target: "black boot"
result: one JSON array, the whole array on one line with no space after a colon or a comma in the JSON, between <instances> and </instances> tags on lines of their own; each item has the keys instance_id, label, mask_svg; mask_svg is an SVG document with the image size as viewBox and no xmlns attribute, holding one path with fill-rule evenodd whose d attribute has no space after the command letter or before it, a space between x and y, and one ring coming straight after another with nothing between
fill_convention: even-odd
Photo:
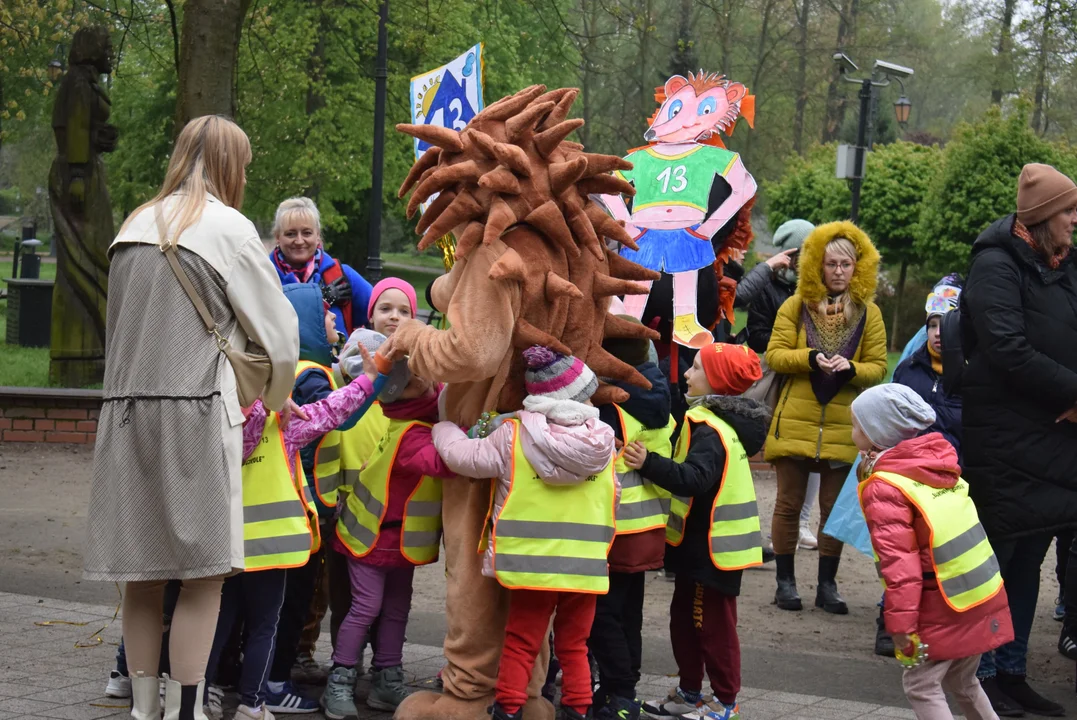
<instances>
[{"instance_id":1,"label":"black boot","mask_svg":"<svg viewBox=\"0 0 1077 720\"><path fill-rule=\"evenodd\" d=\"M775 604L781 609L785 610L798 611L802 609L802 602L796 587L794 560L794 554L784 555L778 554L776 558L776 571L777 589L775 597Z\"/></svg>"},{"instance_id":2,"label":"black boot","mask_svg":"<svg viewBox=\"0 0 1077 720\"><path fill-rule=\"evenodd\" d=\"M1066 713L1062 706L1041 696L1028 685L1025 675L1010 675L999 672L996 677L999 688L1007 697L1019 706L1026 712L1042 716L1055 717L1063 717Z\"/></svg>"},{"instance_id":3,"label":"black boot","mask_svg":"<svg viewBox=\"0 0 1077 720\"><path fill-rule=\"evenodd\" d=\"M815 606L823 608L826 613L843 615L848 614L847 604L838 592L836 581L836 574L840 561L840 557L820 556L819 563L817 592Z\"/></svg>"},{"instance_id":4,"label":"black boot","mask_svg":"<svg viewBox=\"0 0 1077 720\"><path fill-rule=\"evenodd\" d=\"M1024 711L1002 691L998 684L996 676L980 680L981 686L988 698L992 708L999 717L1024 717Z\"/></svg>"},{"instance_id":5,"label":"black boot","mask_svg":"<svg viewBox=\"0 0 1077 720\"><path fill-rule=\"evenodd\" d=\"M523 714L523 708L519 709L515 714L509 714L500 704L495 702L487 711L491 716L491 720L522 720Z\"/></svg>"},{"instance_id":6,"label":"black boot","mask_svg":"<svg viewBox=\"0 0 1077 720\"><path fill-rule=\"evenodd\" d=\"M762 550L762 555L763 563L768 564L774 561L776 557L776 555L772 547L768 546L764 546Z\"/></svg>"},{"instance_id":7,"label":"black boot","mask_svg":"<svg viewBox=\"0 0 1077 720\"><path fill-rule=\"evenodd\" d=\"M592 715L590 707L585 714L581 714L574 710L565 706L561 706L557 716L557 720L592 720Z\"/></svg>"},{"instance_id":8,"label":"black boot","mask_svg":"<svg viewBox=\"0 0 1077 720\"><path fill-rule=\"evenodd\" d=\"M877 655L885 657L895 657L895 647L892 638L886 630L883 618L883 612L880 608L879 616L876 621L877 625L874 652Z\"/></svg>"}]
</instances>

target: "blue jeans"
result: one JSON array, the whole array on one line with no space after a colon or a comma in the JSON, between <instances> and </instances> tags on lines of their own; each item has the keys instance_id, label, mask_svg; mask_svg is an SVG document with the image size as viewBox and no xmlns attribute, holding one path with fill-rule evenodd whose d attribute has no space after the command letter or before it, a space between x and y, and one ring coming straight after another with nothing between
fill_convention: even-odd
<instances>
[{"instance_id":1,"label":"blue jeans","mask_svg":"<svg viewBox=\"0 0 1077 720\"><path fill-rule=\"evenodd\" d=\"M286 586L287 571L282 568L252 572L244 572L226 579L223 585L220 610L214 639L206 671L206 684L217 684L217 674L223 648L228 641L235 623L242 617L245 626L243 661L238 687L240 703L255 709L265 702L267 681L274 656L275 638Z\"/></svg>"},{"instance_id":2,"label":"blue jeans","mask_svg":"<svg viewBox=\"0 0 1077 720\"><path fill-rule=\"evenodd\" d=\"M168 648L169 627L178 599L182 583L178 580L171 580L165 585L163 611L163 622L165 629L162 636L161 653L159 664L159 672L162 676L170 672ZM129 675L124 642L122 636L116 655L116 671L125 676Z\"/></svg>"},{"instance_id":3,"label":"blue jeans","mask_svg":"<svg viewBox=\"0 0 1077 720\"><path fill-rule=\"evenodd\" d=\"M1026 675L1028 643L1036 609L1039 591L1041 566L1046 556L1053 538L1052 534L1039 534L993 544L993 548L1000 565L1000 569L1008 599L1015 636L1013 641L981 656L977 677L981 679L993 677L998 673L1020 676Z\"/></svg>"}]
</instances>

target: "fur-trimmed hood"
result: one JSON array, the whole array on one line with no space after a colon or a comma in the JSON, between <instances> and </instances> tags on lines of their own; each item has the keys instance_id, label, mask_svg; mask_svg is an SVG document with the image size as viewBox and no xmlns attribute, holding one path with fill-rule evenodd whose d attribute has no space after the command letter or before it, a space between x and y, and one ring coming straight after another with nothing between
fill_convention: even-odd
<instances>
[{"instance_id":1,"label":"fur-trimmed hood","mask_svg":"<svg viewBox=\"0 0 1077 720\"><path fill-rule=\"evenodd\" d=\"M858 260L849 288L853 300L862 305L874 301L880 256L867 234L850 221L839 221L818 226L805 239L799 256L797 293L805 303L814 304L823 301L828 294L822 276L825 248L833 240L840 237L850 240L857 249Z\"/></svg>"},{"instance_id":2,"label":"fur-trimmed hood","mask_svg":"<svg viewBox=\"0 0 1077 720\"><path fill-rule=\"evenodd\" d=\"M699 403L732 426L749 456L753 456L761 450L766 438L771 415L768 408L755 400L739 396L709 395L702 398Z\"/></svg>"}]
</instances>

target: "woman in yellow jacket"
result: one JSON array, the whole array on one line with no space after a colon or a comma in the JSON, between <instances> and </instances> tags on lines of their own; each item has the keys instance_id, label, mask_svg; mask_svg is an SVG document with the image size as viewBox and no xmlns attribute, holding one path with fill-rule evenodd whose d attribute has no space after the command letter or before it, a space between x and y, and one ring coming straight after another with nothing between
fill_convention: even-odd
<instances>
[{"instance_id":1,"label":"woman in yellow jacket","mask_svg":"<svg viewBox=\"0 0 1077 720\"><path fill-rule=\"evenodd\" d=\"M771 532L777 561L776 603L781 609L800 610L803 606L795 585L794 558L799 532L799 517L805 498L808 476L812 471L820 473L819 573L815 605L830 613L846 614L849 610L837 590L836 575L843 544L821 532L857 452L852 439L850 405L860 390L883 382L887 369L885 328L879 308L874 302L880 256L865 233L850 222L835 222L817 227L806 239L800 252L798 291L782 305L776 318L766 354L767 365L786 378L773 416L765 448L765 458L776 466L778 490Z\"/></svg>"}]
</instances>

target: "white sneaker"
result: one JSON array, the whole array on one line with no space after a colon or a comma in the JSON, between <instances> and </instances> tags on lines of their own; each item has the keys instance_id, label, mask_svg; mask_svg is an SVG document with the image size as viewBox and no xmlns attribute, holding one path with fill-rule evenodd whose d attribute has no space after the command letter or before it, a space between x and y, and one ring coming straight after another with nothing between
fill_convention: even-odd
<instances>
[{"instance_id":1,"label":"white sneaker","mask_svg":"<svg viewBox=\"0 0 1077 720\"><path fill-rule=\"evenodd\" d=\"M105 691L105 697L121 699L131 697L132 691L131 680L129 676L123 675L114 670L110 672Z\"/></svg>"},{"instance_id":2,"label":"white sneaker","mask_svg":"<svg viewBox=\"0 0 1077 720\"><path fill-rule=\"evenodd\" d=\"M221 687L214 685L206 685L204 693L204 711L209 720L222 720L223 714L223 702L224 692Z\"/></svg>"},{"instance_id":3,"label":"white sneaker","mask_svg":"<svg viewBox=\"0 0 1077 720\"><path fill-rule=\"evenodd\" d=\"M257 708L252 708L246 705L240 704L237 709L235 715L235 720L274 720L273 714L263 705Z\"/></svg>"},{"instance_id":4,"label":"white sneaker","mask_svg":"<svg viewBox=\"0 0 1077 720\"><path fill-rule=\"evenodd\" d=\"M809 528L805 525L801 525L799 529L799 536L798 547L804 549L813 550L818 548L818 541Z\"/></svg>"},{"instance_id":5,"label":"white sneaker","mask_svg":"<svg viewBox=\"0 0 1077 720\"><path fill-rule=\"evenodd\" d=\"M648 701L642 704L642 712L654 718L677 717L697 711L703 704L702 695L697 703L687 700L681 688L677 687L670 691L669 695L663 700Z\"/></svg>"}]
</instances>

